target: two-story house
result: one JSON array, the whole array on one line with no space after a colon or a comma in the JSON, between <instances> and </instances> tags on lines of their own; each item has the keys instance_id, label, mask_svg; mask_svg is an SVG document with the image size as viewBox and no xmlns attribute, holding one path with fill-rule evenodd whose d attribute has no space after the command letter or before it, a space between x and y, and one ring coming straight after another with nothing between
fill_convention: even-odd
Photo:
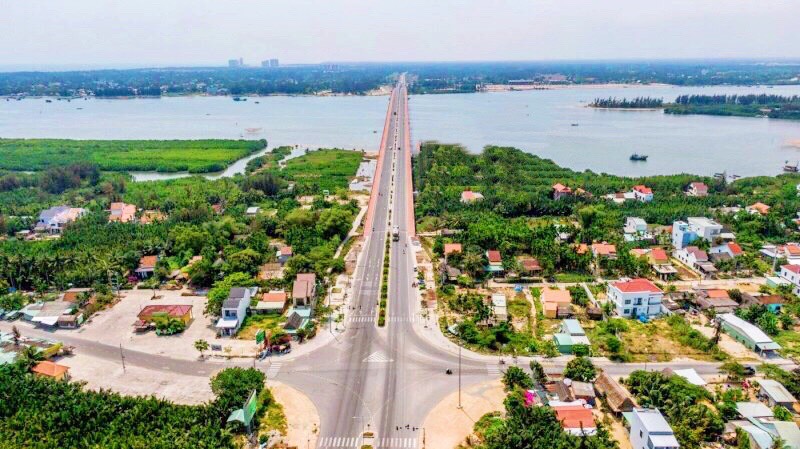
<instances>
[{"instance_id":1,"label":"two-story house","mask_svg":"<svg viewBox=\"0 0 800 449\"><path fill-rule=\"evenodd\" d=\"M694 197L704 197L708 195L708 186L702 182L693 182L689 184L686 190L686 195Z\"/></svg>"},{"instance_id":2,"label":"two-story house","mask_svg":"<svg viewBox=\"0 0 800 449\"><path fill-rule=\"evenodd\" d=\"M648 279L639 278L626 281L621 281L609 283L607 291L607 295L609 299L615 306L616 312L619 316L628 317L638 317L642 316L649 317L656 316L662 313L662 304L663 293L661 289Z\"/></svg>"},{"instance_id":3,"label":"two-story house","mask_svg":"<svg viewBox=\"0 0 800 449\"><path fill-rule=\"evenodd\" d=\"M53 234L60 234L66 225L75 221L87 213L86 209L80 208L75 208L65 205L60 206L55 206L45 210L40 213L35 229L38 232L47 232Z\"/></svg>"},{"instance_id":4,"label":"two-story house","mask_svg":"<svg viewBox=\"0 0 800 449\"><path fill-rule=\"evenodd\" d=\"M629 242L647 240L653 240L653 235L648 230L647 223L644 219L637 217L626 217L623 229L625 240Z\"/></svg>"},{"instance_id":5,"label":"two-story house","mask_svg":"<svg viewBox=\"0 0 800 449\"><path fill-rule=\"evenodd\" d=\"M637 185L633 187L632 191L636 200L642 202L651 202L653 199L653 193L652 189L644 185Z\"/></svg>"},{"instance_id":6,"label":"two-story house","mask_svg":"<svg viewBox=\"0 0 800 449\"><path fill-rule=\"evenodd\" d=\"M689 245L697 239L703 239L710 242L721 236L723 226L714 220L704 217L690 217L685 221L674 221L672 229L672 244L675 249L681 249Z\"/></svg>"},{"instance_id":7,"label":"two-story house","mask_svg":"<svg viewBox=\"0 0 800 449\"><path fill-rule=\"evenodd\" d=\"M230 291L227 299L223 302L220 317L215 326L219 335L229 337L235 335L241 327L243 322L246 317L251 300L258 292L258 287L233 287Z\"/></svg>"},{"instance_id":8,"label":"two-story house","mask_svg":"<svg viewBox=\"0 0 800 449\"><path fill-rule=\"evenodd\" d=\"M630 426L630 442L633 449L676 449L680 447L673 431L661 413L655 409L634 409L628 417Z\"/></svg>"},{"instance_id":9,"label":"two-story house","mask_svg":"<svg viewBox=\"0 0 800 449\"><path fill-rule=\"evenodd\" d=\"M794 294L799 295L800 293L800 265L794 265L788 264L781 266L780 272L780 277L784 279L792 284L792 290Z\"/></svg>"},{"instance_id":10,"label":"two-story house","mask_svg":"<svg viewBox=\"0 0 800 449\"><path fill-rule=\"evenodd\" d=\"M298 273L294 282L292 290L292 295L293 307L298 308L312 308L316 295L316 277L315 273Z\"/></svg>"}]
</instances>

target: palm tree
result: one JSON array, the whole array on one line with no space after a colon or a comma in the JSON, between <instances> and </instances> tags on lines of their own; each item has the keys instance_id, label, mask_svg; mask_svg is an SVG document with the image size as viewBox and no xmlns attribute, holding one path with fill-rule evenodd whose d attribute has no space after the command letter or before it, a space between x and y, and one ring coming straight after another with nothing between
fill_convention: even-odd
<instances>
[{"instance_id":1,"label":"palm tree","mask_svg":"<svg viewBox=\"0 0 800 449\"><path fill-rule=\"evenodd\" d=\"M14 343L14 347L19 346L19 342L21 337L21 335L17 327L16 326L12 326L12 339Z\"/></svg>"},{"instance_id":2,"label":"palm tree","mask_svg":"<svg viewBox=\"0 0 800 449\"><path fill-rule=\"evenodd\" d=\"M204 356L203 352L209 349L209 344L206 340L202 339L201 339L194 341L194 346L200 353L201 360Z\"/></svg>"},{"instance_id":3,"label":"palm tree","mask_svg":"<svg viewBox=\"0 0 800 449\"><path fill-rule=\"evenodd\" d=\"M33 346L26 346L24 350L17 355L17 360L29 371L40 362L44 360L44 356L42 352L37 348Z\"/></svg>"}]
</instances>

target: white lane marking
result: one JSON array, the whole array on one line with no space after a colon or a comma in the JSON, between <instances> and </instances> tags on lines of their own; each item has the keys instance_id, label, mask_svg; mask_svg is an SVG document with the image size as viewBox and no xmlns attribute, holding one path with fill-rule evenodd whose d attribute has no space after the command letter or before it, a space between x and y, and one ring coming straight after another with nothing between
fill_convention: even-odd
<instances>
[{"instance_id":1,"label":"white lane marking","mask_svg":"<svg viewBox=\"0 0 800 449\"><path fill-rule=\"evenodd\" d=\"M501 374L501 370L499 366L495 364L487 364L486 367L487 373L490 375L497 375Z\"/></svg>"},{"instance_id":2,"label":"white lane marking","mask_svg":"<svg viewBox=\"0 0 800 449\"><path fill-rule=\"evenodd\" d=\"M283 364L283 362L271 362L266 373L267 378L275 378L279 372Z\"/></svg>"},{"instance_id":3,"label":"white lane marking","mask_svg":"<svg viewBox=\"0 0 800 449\"><path fill-rule=\"evenodd\" d=\"M370 363L388 363L394 361L384 352L379 350L374 352L363 360L363 362Z\"/></svg>"}]
</instances>

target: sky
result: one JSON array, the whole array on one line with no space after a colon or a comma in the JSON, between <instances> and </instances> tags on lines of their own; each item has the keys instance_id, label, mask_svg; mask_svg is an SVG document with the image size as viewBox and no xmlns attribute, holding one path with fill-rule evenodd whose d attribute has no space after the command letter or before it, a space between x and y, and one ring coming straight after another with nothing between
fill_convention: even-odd
<instances>
[{"instance_id":1,"label":"sky","mask_svg":"<svg viewBox=\"0 0 800 449\"><path fill-rule=\"evenodd\" d=\"M314 63L332 61L440 61L727 58L800 58L800 35L797 31L800 14L800 0L503 0L313 0L3 0L0 27L0 66L25 68L214 65L223 65L231 58L242 57L248 64L258 64L262 59L279 58L282 63Z\"/></svg>"}]
</instances>

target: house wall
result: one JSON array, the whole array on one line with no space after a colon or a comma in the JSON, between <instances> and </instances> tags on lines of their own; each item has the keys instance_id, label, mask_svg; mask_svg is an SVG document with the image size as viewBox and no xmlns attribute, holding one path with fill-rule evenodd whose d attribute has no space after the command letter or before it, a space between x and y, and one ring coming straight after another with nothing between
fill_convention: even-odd
<instances>
[{"instance_id":1,"label":"house wall","mask_svg":"<svg viewBox=\"0 0 800 449\"><path fill-rule=\"evenodd\" d=\"M751 340L748 336L738 330L738 328L732 326L725 322L723 322L721 326L722 330L729 334L733 339L741 343L751 350L755 351L756 347L755 342Z\"/></svg>"}]
</instances>

